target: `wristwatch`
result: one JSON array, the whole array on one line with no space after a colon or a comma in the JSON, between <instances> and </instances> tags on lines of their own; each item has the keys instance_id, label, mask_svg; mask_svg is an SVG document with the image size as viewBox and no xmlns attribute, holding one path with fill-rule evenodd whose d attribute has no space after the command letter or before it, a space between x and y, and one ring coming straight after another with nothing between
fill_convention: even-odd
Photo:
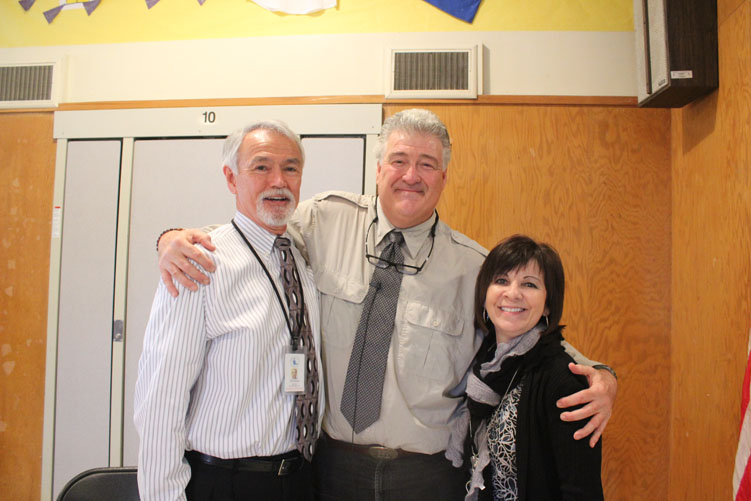
<instances>
[{"instance_id":1,"label":"wristwatch","mask_svg":"<svg viewBox=\"0 0 751 501\"><path fill-rule=\"evenodd\" d=\"M593 366L594 369L601 370L605 370L612 374L615 379L617 380L618 378L616 373L615 370L608 366L603 364L598 364Z\"/></svg>"}]
</instances>

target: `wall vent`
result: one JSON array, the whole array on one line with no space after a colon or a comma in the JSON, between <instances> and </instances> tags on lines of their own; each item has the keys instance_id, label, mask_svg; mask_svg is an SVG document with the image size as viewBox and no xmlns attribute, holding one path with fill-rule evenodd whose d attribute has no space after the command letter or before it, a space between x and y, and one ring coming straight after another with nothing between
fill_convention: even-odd
<instances>
[{"instance_id":1,"label":"wall vent","mask_svg":"<svg viewBox=\"0 0 751 501\"><path fill-rule=\"evenodd\" d=\"M478 94L478 78L480 65L478 61L478 48L475 46L470 48L438 49L388 49L387 59L388 67L387 98L417 98L476 99Z\"/></svg>"},{"instance_id":2,"label":"wall vent","mask_svg":"<svg viewBox=\"0 0 751 501\"><path fill-rule=\"evenodd\" d=\"M18 108L51 107L58 106L58 63L35 63L33 64L10 64L0 65L0 108Z\"/></svg>"}]
</instances>

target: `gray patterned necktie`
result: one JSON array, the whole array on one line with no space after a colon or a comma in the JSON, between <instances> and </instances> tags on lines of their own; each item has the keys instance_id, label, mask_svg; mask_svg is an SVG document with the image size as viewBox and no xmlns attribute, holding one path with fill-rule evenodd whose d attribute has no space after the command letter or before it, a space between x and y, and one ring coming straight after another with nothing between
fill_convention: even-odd
<instances>
[{"instance_id":1,"label":"gray patterned necktie","mask_svg":"<svg viewBox=\"0 0 751 501\"><path fill-rule=\"evenodd\" d=\"M304 300L299 276L293 255L290 249L290 240L284 237L277 237L274 243L274 247L279 250L279 256L281 267L281 276L289 311L290 326L293 333L300 332L300 343L306 357L306 368L305 391L296 396L295 410L297 437L297 448L308 461L312 460L316 439L317 440L319 380L315 345Z\"/></svg>"},{"instance_id":2,"label":"gray patterned necktie","mask_svg":"<svg viewBox=\"0 0 751 501\"><path fill-rule=\"evenodd\" d=\"M398 298L403 275L392 266L382 268L377 266L374 271L364 303L349 363L342 396L341 411L352 427L355 433L360 433L379 419L385 371L393 331ZM400 245L404 238L400 232L393 230L387 235L390 240L381 254L381 259L397 264L403 264L404 260Z\"/></svg>"}]
</instances>

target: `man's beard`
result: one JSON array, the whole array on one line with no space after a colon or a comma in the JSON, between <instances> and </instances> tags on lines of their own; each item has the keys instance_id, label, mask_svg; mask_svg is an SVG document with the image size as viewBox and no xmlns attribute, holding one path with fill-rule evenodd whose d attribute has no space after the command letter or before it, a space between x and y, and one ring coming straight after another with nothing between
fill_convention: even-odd
<instances>
[{"instance_id":1,"label":"man's beard","mask_svg":"<svg viewBox=\"0 0 751 501\"><path fill-rule=\"evenodd\" d=\"M285 225L294 212L297 205L297 201L291 191L287 189L281 188L267 190L261 193L257 200L257 214L260 220L268 226L277 227ZM289 199L286 207L275 210L267 210L264 204L264 200L269 198L280 197L280 196Z\"/></svg>"}]
</instances>

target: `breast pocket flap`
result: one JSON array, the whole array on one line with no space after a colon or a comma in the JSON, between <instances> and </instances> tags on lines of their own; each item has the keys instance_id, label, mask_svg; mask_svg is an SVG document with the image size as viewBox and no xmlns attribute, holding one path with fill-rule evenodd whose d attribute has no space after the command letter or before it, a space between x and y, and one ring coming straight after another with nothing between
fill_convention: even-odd
<instances>
[{"instance_id":1,"label":"breast pocket flap","mask_svg":"<svg viewBox=\"0 0 751 501\"><path fill-rule=\"evenodd\" d=\"M408 323L425 328L442 332L452 336L458 336L462 334L464 326L464 320L460 317L449 311L414 302L409 302L405 311L405 319Z\"/></svg>"},{"instance_id":2,"label":"breast pocket flap","mask_svg":"<svg viewBox=\"0 0 751 501\"><path fill-rule=\"evenodd\" d=\"M323 271L315 274L315 279L318 290L323 294L327 295L349 302L359 304L363 302L368 291L368 285L355 282L348 277L328 271Z\"/></svg>"}]
</instances>

